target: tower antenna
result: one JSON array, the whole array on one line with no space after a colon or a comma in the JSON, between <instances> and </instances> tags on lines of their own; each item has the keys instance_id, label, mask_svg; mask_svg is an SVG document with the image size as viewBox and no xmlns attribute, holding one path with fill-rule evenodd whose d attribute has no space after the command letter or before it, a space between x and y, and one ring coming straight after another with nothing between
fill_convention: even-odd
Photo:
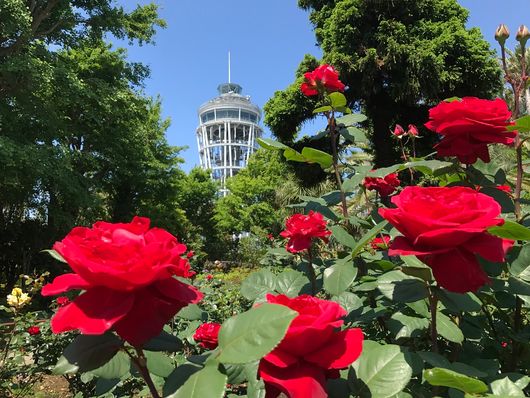
<instances>
[{"instance_id":1,"label":"tower antenna","mask_svg":"<svg viewBox=\"0 0 530 398\"><path fill-rule=\"evenodd\" d=\"M231 83L231 62L230 51L228 51L228 83Z\"/></svg>"}]
</instances>

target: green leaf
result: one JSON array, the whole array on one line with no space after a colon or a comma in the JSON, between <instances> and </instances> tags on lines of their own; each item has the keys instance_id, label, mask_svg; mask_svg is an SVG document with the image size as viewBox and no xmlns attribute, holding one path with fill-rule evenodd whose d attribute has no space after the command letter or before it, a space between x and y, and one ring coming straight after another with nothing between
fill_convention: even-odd
<instances>
[{"instance_id":1,"label":"green leaf","mask_svg":"<svg viewBox=\"0 0 530 398\"><path fill-rule=\"evenodd\" d=\"M147 360L147 367L150 373L162 377L167 377L171 374L174 369L174 363L172 359L166 355L160 352L144 351L145 356Z\"/></svg>"},{"instance_id":2,"label":"green leaf","mask_svg":"<svg viewBox=\"0 0 530 398\"><path fill-rule=\"evenodd\" d=\"M333 92L329 94L328 95L328 96L331 102L331 106L334 108L344 107L347 105L347 101L345 95L340 92Z\"/></svg>"},{"instance_id":3,"label":"green leaf","mask_svg":"<svg viewBox=\"0 0 530 398\"><path fill-rule=\"evenodd\" d=\"M50 255L55 259L63 263L67 263L67 262L57 251L53 250L43 250L40 252L47 253Z\"/></svg>"},{"instance_id":4,"label":"green leaf","mask_svg":"<svg viewBox=\"0 0 530 398\"><path fill-rule=\"evenodd\" d=\"M433 368L424 371L423 375L425 380L426 380L432 385L449 387L457 389L466 393L472 394L483 393L488 391L487 385L481 381L447 369L439 368Z\"/></svg>"},{"instance_id":5,"label":"green leaf","mask_svg":"<svg viewBox=\"0 0 530 398\"><path fill-rule=\"evenodd\" d=\"M223 323L218 336L220 354L218 359L222 362L235 364L251 362L260 359L275 348L283 338L291 322L298 314L298 313L285 306L274 304L264 303L245 312L229 319Z\"/></svg>"},{"instance_id":6,"label":"green leaf","mask_svg":"<svg viewBox=\"0 0 530 398\"><path fill-rule=\"evenodd\" d=\"M493 394L500 395L508 397L525 397L523 390L519 387L507 377L503 377L505 378L499 380L493 381L490 385Z\"/></svg>"},{"instance_id":7,"label":"green leaf","mask_svg":"<svg viewBox=\"0 0 530 398\"><path fill-rule=\"evenodd\" d=\"M95 396L99 397L111 391L118 385L121 380L119 378L115 379L110 379L100 378L96 380L95 391Z\"/></svg>"},{"instance_id":8,"label":"green leaf","mask_svg":"<svg viewBox=\"0 0 530 398\"><path fill-rule=\"evenodd\" d=\"M530 132L530 115L525 115L515 120L515 125L505 127L507 131L514 131L516 130L520 132Z\"/></svg>"},{"instance_id":9,"label":"green leaf","mask_svg":"<svg viewBox=\"0 0 530 398\"><path fill-rule=\"evenodd\" d=\"M517 257L509 266L509 270L512 275L517 277L530 283L530 244L527 244L519 248ZM513 248L512 251L513 251L517 248Z\"/></svg>"},{"instance_id":10,"label":"green leaf","mask_svg":"<svg viewBox=\"0 0 530 398\"><path fill-rule=\"evenodd\" d=\"M331 106L327 105L328 106L322 106L317 108L313 110L313 114L328 112L332 110L333 108Z\"/></svg>"},{"instance_id":11,"label":"green leaf","mask_svg":"<svg viewBox=\"0 0 530 398\"><path fill-rule=\"evenodd\" d=\"M404 389L408 383L412 375L412 369L405 359L405 355L401 351L399 346L387 344L365 350L363 347L363 353L360 358L356 361L356 374L358 378L364 382L359 395L364 396L370 396L373 398L384 398L391 397Z\"/></svg>"},{"instance_id":12,"label":"green leaf","mask_svg":"<svg viewBox=\"0 0 530 398\"><path fill-rule=\"evenodd\" d=\"M341 244L347 247L348 247L352 248L356 246L356 243L354 239L345 229L338 225L334 225L329 228L331 230L333 238L334 238Z\"/></svg>"},{"instance_id":13,"label":"green leaf","mask_svg":"<svg viewBox=\"0 0 530 398\"><path fill-rule=\"evenodd\" d=\"M173 370L171 374L167 377L163 387L163 396L166 397L171 394L173 394L195 373L202 369L197 365L189 363L186 363L179 366Z\"/></svg>"},{"instance_id":14,"label":"green leaf","mask_svg":"<svg viewBox=\"0 0 530 398\"><path fill-rule=\"evenodd\" d=\"M355 244L352 250L352 257L355 257L360 251L364 249L367 244L381 231L385 228L388 223L385 219L373 227L363 235L359 241Z\"/></svg>"},{"instance_id":15,"label":"green leaf","mask_svg":"<svg viewBox=\"0 0 530 398\"><path fill-rule=\"evenodd\" d=\"M144 345L143 349L150 351L158 351L177 352L182 349L182 342L175 336L163 330L162 330L160 334L150 340Z\"/></svg>"},{"instance_id":16,"label":"green leaf","mask_svg":"<svg viewBox=\"0 0 530 398\"><path fill-rule=\"evenodd\" d=\"M336 123L337 125L342 124L346 126L350 126L356 124L354 123L358 123L363 122L367 120L366 116L362 114L351 114L336 118Z\"/></svg>"},{"instance_id":17,"label":"green leaf","mask_svg":"<svg viewBox=\"0 0 530 398\"><path fill-rule=\"evenodd\" d=\"M448 103L456 101L461 101L461 98L456 96L452 96L454 97L447 98L442 101L447 102L448 102Z\"/></svg>"},{"instance_id":18,"label":"green leaf","mask_svg":"<svg viewBox=\"0 0 530 398\"><path fill-rule=\"evenodd\" d=\"M285 149L290 148L284 144L274 140L266 138L257 138L257 141L259 145L267 149L271 149L276 150L281 149Z\"/></svg>"},{"instance_id":19,"label":"green leaf","mask_svg":"<svg viewBox=\"0 0 530 398\"><path fill-rule=\"evenodd\" d=\"M284 151L283 154L286 159L290 161L301 162L306 162L306 158L301 154L295 150L291 148L287 147Z\"/></svg>"},{"instance_id":20,"label":"green leaf","mask_svg":"<svg viewBox=\"0 0 530 398\"><path fill-rule=\"evenodd\" d=\"M287 269L280 274L276 277L276 289L279 293L284 294L289 297L294 297L298 296L300 292L305 285L309 283L309 279L302 273L291 269Z\"/></svg>"},{"instance_id":21,"label":"green leaf","mask_svg":"<svg viewBox=\"0 0 530 398\"><path fill-rule=\"evenodd\" d=\"M326 169L332 166L333 162L333 158L332 155L314 148L308 147L303 147L301 154L306 160L306 162L312 163L316 163L320 165L322 169Z\"/></svg>"},{"instance_id":22,"label":"green leaf","mask_svg":"<svg viewBox=\"0 0 530 398\"><path fill-rule=\"evenodd\" d=\"M364 143L368 142L368 140L366 136L364 131L356 127L352 126L349 127L342 128L338 131L340 135L341 135L348 141L352 143Z\"/></svg>"},{"instance_id":23,"label":"green leaf","mask_svg":"<svg viewBox=\"0 0 530 398\"><path fill-rule=\"evenodd\" d=\"M188 320L201 320L205 321L209 315L204 311L196 304L189 304L177 313L177 317Z\"/></svg>"},{"instance_id":24,"label":"green leaf","mask_svg":"<svg viewBox=\"0 0 530 398\"><path fill-rule=\"evenodd\" d=\"M354 267L352 259L348 257L346 258L337 260L334 265L326 269L325 268L323 279L323 287L329 294L337 296L349 288L349 287L353 282L357 274L358 269Z\"/></svg>"},{"instance_id":25,"label":"green leaf","mask_svg":"<svg viewBox=\"0 0 530 398\"><path fill-rule=\"evenodd\" d=\"M399 270L387 272L377 279L378 288L384 296L394 301L401 302L414 302L423 299L428 296L428 291L425 283L420 279L407 275L400 271Z\"/></svg>"},{"instance_id":26,"label":"green leaf","mask_svg":"<svg viewBox=\"0 0 530 398\"><path fill-rule=\"evenodd\" d=\"M390 321L387 321L389 328L395 335L396 340L400 338L407 337L405 338L415 337L424 330L426 330L429 326L429 320L423 318L407 316L400 312L392 314Z\"/></svg>"},{"instance_id":27,"label":"green leaf","mask_svg":"<svg viewBox=\"0 0 530 398\"><path fill-rule=\"evenodd\" d=\"M123 352L118 352L112 359L102 366L89 372L98 377L110 380L115 379L119 379L128 373L130 368L130 360L127 354Z\"/></svg>"},{"instance_id":28,"label":"green leaf","mask_svg":"<svg viewBox=\"0 0 530 398\"><path fill-rule=\"evenodd\" d=\"M353 293L349 292L342 292L340 295L332 297L332 300L338 303L349 313L363 306L363 300Z\"/></svg>"},{"instance_id":29,"label":"green leaf","mask_svg":"<svg viewBox=\"0 0 530 398\"><path fill-rule=\"evenodd\" d=\"M122 346L123 342L113 334L109 332L102 335L79 335L67 346L54 368L52 373L59 374L73 373L80 372L84 372L99 368L111 359L119 350Z\"/></svg>"},{"instance_id":30,"label":"green leaf","mask_svg":"<svg viewBox=\"0 0 530 398\"><path fill-rule=\"evenodd\" d=\"M438 295L443 304L450 310L454 312L458 312L462 311L467 312L477 312L481 310L482 304L480 300L477 296L472 293L461 294L452 292L443 289L438 292Z\"/></svg>"},{"instance_id":31,"label":"green leaf","mask_svg":"<svg viewBox=\"0 0 530 398\"><path fill-rule=\"evenodd\" d=\"M511 293L519 295L530 296L530 283L526 282L515 277L509 277L508 282L508 291Z\"/></svg>"},{"instance_id":32,"label":"green leaf","mask_svg":"<svg viewBox=\"0 0 530 398\"><path fill-rule=\"evenodd\" d=\"M502 226L495 226L488 229L486 231L495 236L508 239L517 240L523 240L527 241L530 240L530 230L527 228L517 223L512 221L506 220Z\"/></svg>"},{"instance_id":33,"label":"green leaf","mask_svg":"<svg viewBox=\"0 0 530 398\"><path fill-rule=\"evenodd\" d=\"M211 362L202 369L192 374L187 380L175 393L168 396L165 398L222 398L224 395L227 376L219 371L217 362Z\"/></svg>"},{"instance_id":34,"label":"green leaf","mask_svg":"<svg viewBox=\"0 0 530 398\"><path fill-rule=\"evenodd\" d=\"M274 291L276 286L276 276L272 272L267 269L264 269L257 272L253 273L242 282L240 289L242 296L250 300L254 300L259 298L263 298L266 294Z\"/></svg>"},{"instance_id":35,"label":"green leaf","mask_svg":"<svg viewBox=\"0 0 530 398\"><path fill-rule=\"evenodd\" d=\"M437 318L436 327L438 334L450 341L458 344L462 343L464 339L464 335L460 329L449 317L442 313L443 312L437 311Z\"/></svg>"}]
</instances>

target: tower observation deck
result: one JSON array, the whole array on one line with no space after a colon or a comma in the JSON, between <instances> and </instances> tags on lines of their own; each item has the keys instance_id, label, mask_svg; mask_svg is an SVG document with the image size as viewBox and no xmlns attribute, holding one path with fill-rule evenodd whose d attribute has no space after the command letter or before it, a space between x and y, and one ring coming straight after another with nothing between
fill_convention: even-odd
<instances>
[{"instance_id":1,"label":"tower observation deck","mask_svg":"<svg viewBox=\"0 0 530 398\"><path fill-rule=\"evenodd\" d=\"M228 192L226 185L226 178L235 176L247 164L249 157L256 149L256 138L261 136L262 130L259 126L261 115L260 108L250 102L250 96L243 96L241 86L233 83L226 83L218 86L219 95L201 106L198 111L199 123L196 132L201 168L210 170L212 179L219 181L221 187L219 193L224 197Z\"/></svg>"}]
</instances>

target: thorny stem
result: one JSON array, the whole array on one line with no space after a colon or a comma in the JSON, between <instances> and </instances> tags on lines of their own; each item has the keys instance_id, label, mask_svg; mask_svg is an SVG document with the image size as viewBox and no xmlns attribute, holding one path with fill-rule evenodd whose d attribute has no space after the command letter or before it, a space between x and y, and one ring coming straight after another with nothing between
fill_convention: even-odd
<instances>
[{"instance_id":1,"label":"thorny stem","mask_svg":"<svg viewBox=\"0 0 530 398\"><path fill-rule=\"evenodd\" d=\"M317 290L316 279L316 275L313 266L313 259L311 247L309 247L308 250L308 271L310 279L312 292L312 295L315 295Z\"/></svg>"},{"instance_id":2,"label":"thorny stem","mask_svg":"<svg viewBox=\"0 0 530 398\"><path fill-rule=\"evenodd\" d=\"M342 181L338 165L338 148L337 150L338 133L336 130L336 124L335 119L333 113L327 115L328 119L328 125L330 132L333 161L334 173L338 188L340 192L342 208L342 213L344 218L348 218L348 214L346 198L345 193L342 187Z\"/></svg>"},{"instance_id":3,"label":"thorny stem","mask_svg":"<svg viewBox=\"0 0 530 398\"><path fill-rule=\"evenodd\" d=\"M437 307L438 299L430 287L429 288L429 308L431 315L431 325L430 330L432 346L432 353L439 353L437 338L438 340L437 325Z\"/></svg>"},{"instance_id":4,"label":"thorny stem","mask_svg":"<svg viewBox=\"0 0 530 398\"><path fill-rule=\"evenodd\" d=\"M161 398L155 386L153 381L147 368L147 361L143 351L141 348L135 348L137 356L133 355L126 348L125 351L129 356L139 371L142 377L146 383L148 387L153 398Z\"/></svg>"}]
</instances>

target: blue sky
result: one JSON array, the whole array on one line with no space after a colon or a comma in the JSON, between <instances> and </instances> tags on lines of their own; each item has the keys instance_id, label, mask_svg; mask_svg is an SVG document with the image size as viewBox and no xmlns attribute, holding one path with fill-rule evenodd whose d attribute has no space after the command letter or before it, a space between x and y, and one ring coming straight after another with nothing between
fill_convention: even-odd
<instances>
[{"instance_id":1,"label":"blue sky","mask_svg":"<svg viewBox=\"0 0 530 398\"><path fill-rule=\"evenodd\" d=\"M167 29L160 29L155 37L156 45L134 46L128 48L129 60L147 64L151 70L151 77L146 81L144 90L147 94L161 97L164 116L171 119L171 125L167 132L169 144L190 147L181 153L186 162L182 167L186 172L199 163L195 134L198 123L197 110L202 103L217 95L216 86L227 81L227 53L231 52L232 65L231 72L232 82L242 85L244 94L250 95L254 103L262 107L275 91L283 89L291 83L298 64L306 52L320 57L322 52L316 47L314 34L306 12L298 8L296 0L154 0L160 7L160 15L168 24ZM512 48L514 44L513 38L518 25L522 23L530 24L530 0L459 0L460 4L471 11L468 26L479 26L487 40L493 43L493 33L498 23L505 23L513 33L507 44ZM119 0L127 9L138 3L143 4L151 2L143 0L135 2ZM123 47L127 43L115 43ZM529 20L521 19L526 14Z\"/></svg>"}]
</instances>

